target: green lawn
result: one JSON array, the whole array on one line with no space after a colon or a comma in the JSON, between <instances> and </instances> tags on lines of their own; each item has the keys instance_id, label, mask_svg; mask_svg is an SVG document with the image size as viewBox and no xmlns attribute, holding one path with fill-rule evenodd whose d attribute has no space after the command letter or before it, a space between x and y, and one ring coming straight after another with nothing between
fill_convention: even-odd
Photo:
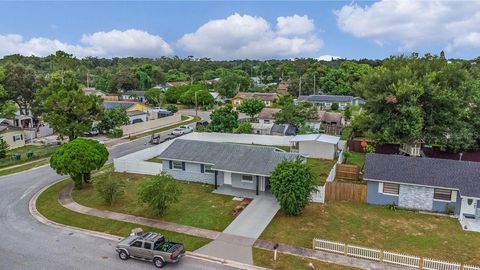
<instances>
[{"instance_id":1,"label":"green lawn","mask_svg":"<svg viewBox=\"0 0 480 270\"><path fill-rule=\"evenodd\" d=\"M335 160L317 159L311 158L307 158L307 166L310 167L315 175L315 183L318 185L322 185L326 182L326 178L327 178L330 172L336 161Z\"/></svg>"},{"instance_id":2,"label":"green lawn","mask_svg":"<svg viewBox=\"0 0 480 270\"><path fill-rule=\"evenodd\" d=\"M355 165L359 166L361 168L363 167L365 160L365 153L355 152L346 152L345 155L345 159L344 163L346 164Z\"/></svg>"},{"instance_id":3,"label":"green lawn","mask_svg":"<svg viewBox=\"0 0 480 270\"><path fill-rule=\"evenodd\" d=\"M224 229L232 222L234 218L230 213L240 202L232 200L232 197L211 193L214 186L204 184L182 181L177 181L183 191L179 201L168 208L162 219L171 222L197 227L219 231ZM123 173L109 173L118 179L125 179L127 183L125 195L121 198L112 206L107 206L95 191L91 185L87 185L81 190L74 190L72 194L74 200L80 204L90 207L124 213L151 218L161 219L157 215L153 214L148 206L138 202L137 195L137 188L139 183L149 177L144 175ZM107 177L106 174L95 177L94 180L103 177Z\"/></svg>"},{"instance_id":4,"label":"green lawn","mask_svg":"<svg viewBox=\"0 0 480 270\"><path fill-rule=\"evenodd\" d=\"M160 158L156 157L152 158L144 161L158 163L163 163L163 162Z\"/></svg>"},{"instance_id":5,"label":"green lawn","mask_svg":"<svg viewBox=\"0 0 480 270\"><path fill-rule=\"evenodd\" d=\"M253 248L253 256L254 264L261 267L278 270L309 270L313 269L309 265L311 262L314 266L314 269L331 270L353 270L358 268L349 267L345 266L328 263L308 258L300 257L295 256L286 254L278 253L276 262L273 259L273 253L274 252L257 248Z\"/></svg>"},{"instance_id":6,"label":"green lawn","mask_svg":"<svg viewBox=\"0 0 480 270\"><path fill-rule=\"evenodd\" d=\"M48 159L43 159L38 161L37 161L23 165L11 168L5 168L0 170L0 176L3 176L19 172L27 170L41 166L49 163Z\"/></svg>"},{"instance_id":7,"label":"green lawn","mask_svg":"<svg viewBox=\"0 0 480 270\"><path fill-rule=\"evenodd\" d=\"M210 242L209 239L182 234L174 232L166 231L146 226L130 223L111 220L87 215L74 212L65 208L58 203L58 196L59 192L65 185L69 184L71 180L64 180L52 186L43 192L38 198L36 206L40 213L48 219L59 223L75 227L107 233L122 236L128 236L132 229L140 227L145 231L153 231L161 233L167 238L176 242L182 242L187 250L193 251Z\"/></svg>"},{"instance_id":8,"label":"green lawn","mask_svg":"<svg viewBox=\"0 0 480 270\"><path fill-rule=\"evenodd\" d=\"M480 248L480 233L468 232L463 231L457 219L417 213L412 211L401 210L393 211L381 206L343 202L333 202L325 205L313 203L308 205L301 216L295 217L287 216L280 211L262 234L260 238L276 242L312 248L312 238L318 238L343 242L368 247L400 252L420 256L480 265L480 257L478 252Z\"/></svg>"},{"instance_id":9,"label":"green lawn","mask_svg":"<svg viewBox=\"0 0 480 270\"><path fill-rule=\"evenodd\" d=\"M27 162L44 158L48 157L54 153L59 147L58 145L48 146L28 145L23 147L9 150L7 153L7 157L3 159L0 159L0 168L8 167L9 166L21 164ZM14 160L9 157L16 154L20 154L21 156L20 160ZM33 153L33 159L28 159L26 153L30 151L34 152Z\"/></svg>"}]
</instances>

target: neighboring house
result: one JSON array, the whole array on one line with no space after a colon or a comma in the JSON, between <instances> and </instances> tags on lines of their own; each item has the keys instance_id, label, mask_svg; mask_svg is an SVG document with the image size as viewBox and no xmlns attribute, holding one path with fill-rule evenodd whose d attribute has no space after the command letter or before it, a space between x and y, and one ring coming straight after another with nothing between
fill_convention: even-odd
<instances>
[{"instance_id":1,"label":"neighboring house","mask_svg":"<svg viewBox=\"0 0 480 270\"><path fill-rule=\"evenodd\" d=\"M142 122L146 122L146 121L158 118L157 114L152 112L151 108L144 104L132 101L104 101L103 104L106 109L116 108L121 107L125 107L128 116L131 124Z\"/></svg>"},{"instance_id":2,"label":"neighboring house","mask_svg":"<svg viewBox=\"0 0 480 270\"><path fill-rule=\"evenodd\" d=\"M103 91L99 90L98 90L95 88L90 87L90 88L85 87L83 90L86 96L87 95L94 95L98 97L104 98L106 95Z\"/></svg>"},{"instance_id":3,"label":"neighboring house","mask_svg":"<svg viewBox=\"0 0 480 270\"><path fill-rule=\"evenodd\" d=\"M341 113L335 112L330 112L319 110L317 113L317 118L308 120L306 124L316 132L323 132L330 135L339 135L342 129L345 124L345 121Z\"/></svg>"},{"instance_id":4,"label":"neighboring house","mask_svg":"<svg viewBox=\"0 0 480 270\"><path fill-rule=\"evenodd\" d=\"M147 112L136 110L138 111L127 111L127 116L129 117L130 123L130 124L134 124L148 121L148 114Z\"/></svg>"},{"instance_id":5,"label":"neighboring house","mask_svg":"<svg viewBox=\"0 0 480 270\"><path fill-rule=\"evenodd\" d=\"M218 103L222 103L220 104L226 103L226 101L225 97L221 96L218 92L209 92L214 99L215 102Z\"/></svg>"},{"instance_id":6,"label":"neighboring house","mask_svg":"<svg viewBox=\"0 0 480 270\"><path fill-rule=\"evenodd\" d=\"M272 127L271 131L271 135L284 136L295 136L297 131L295 127L291 125L287 124L274 124Z\"/></svg>"},{"instance_id":7,"label":"neighboring house","mask_svg":"<svg viewBox=\"0 0 480 270\"><path fill-rule=\"evenodd\" d=\"M273 104L278 98L278 94L274 93L269 93L249 92L238 92L235 97L231 98L232 106L235 108L241 106L242 102L249 99L256 98L260 99L260 100L264 101L266 107L271 107Z\"/></svg>"},{"instance_id":8,"label":"neighboring house","mask_svg":"<svg viewBox=\"0 0 480 270\"><path fill-rule=\"evenodd\" d=\"M272 126L273 128L274 124L272 123L252 123L251 125L253 130L252 132L253 134L264 135L271 135Z\"/></svg>"},{"instance_id":9,"label":"neighboring house","mask_svg":"<svg viewBox=\"0 0 480 270\"><path fill-rule=\"evenodd\" d=\"M120 95L120 99L126 101L137 101L141 103L145 103L146 102L145 95L145 91L127 91Z\"/></svg>"},{"instance_id":10,"label":"neighboring house","mask_svg":"<svg viewBox=\"0 0 480 270\"><path fill-rule=\"evenodd\" d=\"M276 93L280 95L284 95L288 94L288 90L289 84L286 82L281 82L277 85L276 92Z\"/></svg>"},{"instance_id":11,"label":"neighboring house","mask_svg":"<svg viewBox=\"0 0 480 270\"><path fill-rule=\"evenodd\" d=\"M349 96L327 95L310 95L308 96L299 96L296 102L308 102L323 110L330 110L333 103L337 103L339 106L339 110L344 110L347 104L355 105L360 106L364 105L364 100L358 97Z\"/></svg>"},{"instance_id":12,"label":"neighboring house","mask_svg":"<svg viewBox=\"0 0 480 270\"><path fill-rule=\"evenodd\" d=\"M13 126L18 127L24 129L29 128L33 128L33 118L32 116L24 115L16 115L13 122Z\"/></svg>"},{"instance_id":13,"label":"neighboring house","mask_svg":"<svg viewBox=\"0 0 480 270\"><path fill-rule=\"evenodd\" d=\"M381 205L395 204L403 208L445 213L452 212L458 217L464 229L480 231L480 163L476 162L462 161L443 159L411 157L398 155L367 154L364 169L364 179L367 183L367 203Z\"/></svg>"},{"instance_id":14,"label":"neighboring house","mask_svg":"<svg viewBox=\"0 0 480 270\"><path fill-rule=\"evenodd\" d=\"M338 145L340 138L336 136L334 136L323 134L308 134L304 135L298 135L294 137L291 141L291 152L297 152L304 156L314 158L324 159L328 159L332 160L336 158L338 154Z\"/></svg>"},{"instance_id":15,"label":"neighboring house","mask_svg":"<svg viewBox=\"0 0 480 270\"><path fill-rule=\"evenodd\" d=\"M264 124L270 124L275 122L274 119L275 119L274 116L276 113L280 112L281 109L273 108L263 108L258 115L258 119L259 123Z\"/></svg>"},{"instance_id":16,"label":"neighboring house","mask_svg":"<svg viewBox=\"0 0 480 270\"><path fill-rule=\"evenodd\" d=\"M0 119L0 137L9 145L9 149L13 149L25 146L25 138L24 131L22 128L13 126L13 125L12 121L5 119Z\"/></svg>"},{"instance_id":17,"label":"neighboring house","mask_svg":"<svg viewBox=\"0 0 480 270\"><path fill-rule=\"evenodd\" d=\"M273 147L255 146L230 143L224 143L177 139L158 156L163 162L163 171L177 179L212 184L217 188L223 185L235 188L254 190L258 193L269 189L270 177L272 172L278 164L284 160L294 160L302 156L292 153L288 153Z\"/></svg>"}]
</instances>

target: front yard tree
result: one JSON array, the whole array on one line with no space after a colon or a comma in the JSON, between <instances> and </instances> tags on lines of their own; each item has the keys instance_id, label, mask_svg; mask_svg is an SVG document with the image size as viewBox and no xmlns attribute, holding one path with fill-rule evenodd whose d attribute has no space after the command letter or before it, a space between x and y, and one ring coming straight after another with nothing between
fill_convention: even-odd
<instances>
[{"instance_id":1,"label":"front yard tree","mask_svg":"<svg viewBox=\"0 0 480 270\"><path fill-rule=\"evenodd\" d=\"M83 182L88 182L92 171L100 169L108 159L109 154L105 146L94 140L80 138L78 138L62 146L50 157L50 165L59 175L69 175L75 183L75 187L79 190L82 186Z\"/></svg>"},{"instance_id":2,"label":"front yard tree","mask_svg":"<svg viewBox=\"0 0 480 270\"><path fill-rule=\"evenodd\" d=\"M34 70L21 64L16 64L8 63L5 67L5 77L3 83L5 89L8 94L10 99L14 100L18 106L20 113L26 115L28 114L33 103L38 84L35 75Z\"/></svg>"},{"instance_id":3,"label":"front yard tree","mask_svg":"<svg viewBox=\"0 0 480 270\"><path fill-rule=\"evenodd\" d=\"M314 175L309 167L301 160L299 159L293 161L288 161L286 160L277 165L271 176L271 188L272 192L279 202L282 209L288 215L300 215L303 211L304 207L309 203L311 197L311 193L315 190Z\"/></svg>"},{"instance_id":4,"label":"front yard tree","mask_svg":"<svg viewBox=\"0 0 480 270\"><path fill-rule=\"evenodd\" d=\"M210 130L217 132L231 132L238 127L238 113L233 110L232 106L228 105L226 106L215 110L211 113L210 117L212 121L209 125Z\"/></svg>"},{"instance_id":5,"label":"front yard tree","mask_svg":"<svg viewBox=\"0 0 480 270\"><path fill-rule=\"evenodd\" d=\"M111 206L118 198L124 194L126 185L126 181L120 178L115 178L111 175L106 175L97 179L93 183L94 187L96 191L106 204Z\"/></svg>"},{"instance_id":6,"label":"front yard tree","mask_svg":"<svg viewBox=\"0 0 480 270\"><path fill-rule=\"evenodd\" d=\"M146 181L141 183L138 188L138 197L141 202L148 204L151 208L155 210L158 215L162 216L170 204L174 203L179 201L179 197L182 192L181 188L173 177L163 172L159 175L157 175L152 177Z\"/></svg>"},{"instance_id":7,"label":"front yard tree","mask_svg":"<svg viewBox=\"0 0 480 270\"><path fill-rule=\"evenodd\" d=\"M147 101L149 105L157 107L163 105L161 104L165 103L165 95L159 90L161 89L151 88L145 92L145 98Z\"/></svg>"},{"instance_id":8,"label":"front yard tree","mask_svg":"<svg viewBox=\"0 0 480 270\"><path fill-rule=\"evenodd\" d=\"M36 93L36 104L35 111L37 115L41 115L42 119L50 125L50 127L63 136L68 136L70 140L73 140L85 132L89 132L94 121L98 120L103 110L102 102L101 98L91 95L85 95L81 87L76 81L71 71L63 74L54 73L51 78L47 86Z\"/></svg>"},{"instance_id":9,"label":"front yard tree","mask_svg":"<svg viewBox=\"0 0 480 270\"><path fill-rule=\"evenodd\" d=\"M6 158L7 154L9 147L8 143L0 137L0 159Z\"/></svg>"},{"instance_id":10,"label":"front yard tree","mask_svg":"<svg viewBox=\"0 0 480 270\"><path fill-rule=\"evenodd\" d=\"M252 119L265 107L265 103L261 100L257 98L254 98L243 101L241 105L238 109L239 111L244 113L246 114Z\"/></svg>"},{"instance_id":11,"label":"front yard tree","mask_svg":"<svg viewBox=\"0 0 480 270\"><path fill-rule=\"evenodd\" d=\"M234 133L245 134L251 134L253 132L253 128L251 124L252 123L246 122L241 122L235 130L234 128Z\"/></svg>"},{"instance_id":12,"label":"front yard tree","mask_svg":"<svg viewBox=\"0 0 480 270\"><path fill-rule=\"evenodd\" d=\"M106 109L102 117L101 121L98 125L98 128L103 132L108 132L111 130L116 129L121 126L129 124L130 122L129 118L126 111L126 108L122 106L116 108Z\"/></svg>"}]
</instances>

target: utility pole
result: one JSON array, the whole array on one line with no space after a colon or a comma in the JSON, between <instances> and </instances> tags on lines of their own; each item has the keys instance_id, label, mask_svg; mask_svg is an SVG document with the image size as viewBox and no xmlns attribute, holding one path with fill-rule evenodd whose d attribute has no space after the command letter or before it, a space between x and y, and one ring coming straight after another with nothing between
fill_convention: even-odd
<instances>
[{"instance_id":1,"label":"utility pole","mask_svg":"<svg viewBox=\"0 0 480 270\"><path fill-rule=\"evenodd\" d=\"M313 85L314 83L314 89L313 90L315 96L316 93L316 77L314 73L314 80Z\"/></svg>"},{"instance_id":2,"label":"utility pole","mask_svg":"<svg viewBox=\"0 0 480 270\"><path fill-rule=\"evenodd\" d=\"M90 88L89 83L89 73L87 73L87 88Z\"/></svg>"},{"instance_id":3,"label":"utility pole","mask_svg":"<svg viewBox=\"0 0 480 270\"><path fill-rule=\"evenodd\" d=\"M299 87L299 98L301 94L302 79L302 76L300 76Z\"/></svg>"},{"instance_id":4,"label":"utility pole","mask_svg":"<svg viewBox=\"0 0 480 270\"><path fill-rule=\"evenodd\" d=\"M195 116L198 116L198 110L197 95L197 91L195 91Z\"/></svg>"}]
</instances>

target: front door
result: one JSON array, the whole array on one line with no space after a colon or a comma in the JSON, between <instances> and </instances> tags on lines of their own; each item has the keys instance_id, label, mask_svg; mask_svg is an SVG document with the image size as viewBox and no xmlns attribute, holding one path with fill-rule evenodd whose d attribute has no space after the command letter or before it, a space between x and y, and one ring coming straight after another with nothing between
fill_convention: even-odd
<instances>
[{"instance_id":1,"label":"front door","mask_svg":"<svg viewBox=\"0 0 480 270\"><path fill-rule=\"evenodd\" d=\"M477 200L473 198L463 197L462 200L462 213L465 215L474 216L476 215L477 207Z\"/></svg>"},{"instance_id":2,"label":"front door","mask_svg":"<svg viewBox=\"0 0 480 270\"><path fill-rule=\"evenodd\" d=\"M231 185L232 183L232 179L231 172L224 172L224 184Z\"/></svg>"}]
</instances>

